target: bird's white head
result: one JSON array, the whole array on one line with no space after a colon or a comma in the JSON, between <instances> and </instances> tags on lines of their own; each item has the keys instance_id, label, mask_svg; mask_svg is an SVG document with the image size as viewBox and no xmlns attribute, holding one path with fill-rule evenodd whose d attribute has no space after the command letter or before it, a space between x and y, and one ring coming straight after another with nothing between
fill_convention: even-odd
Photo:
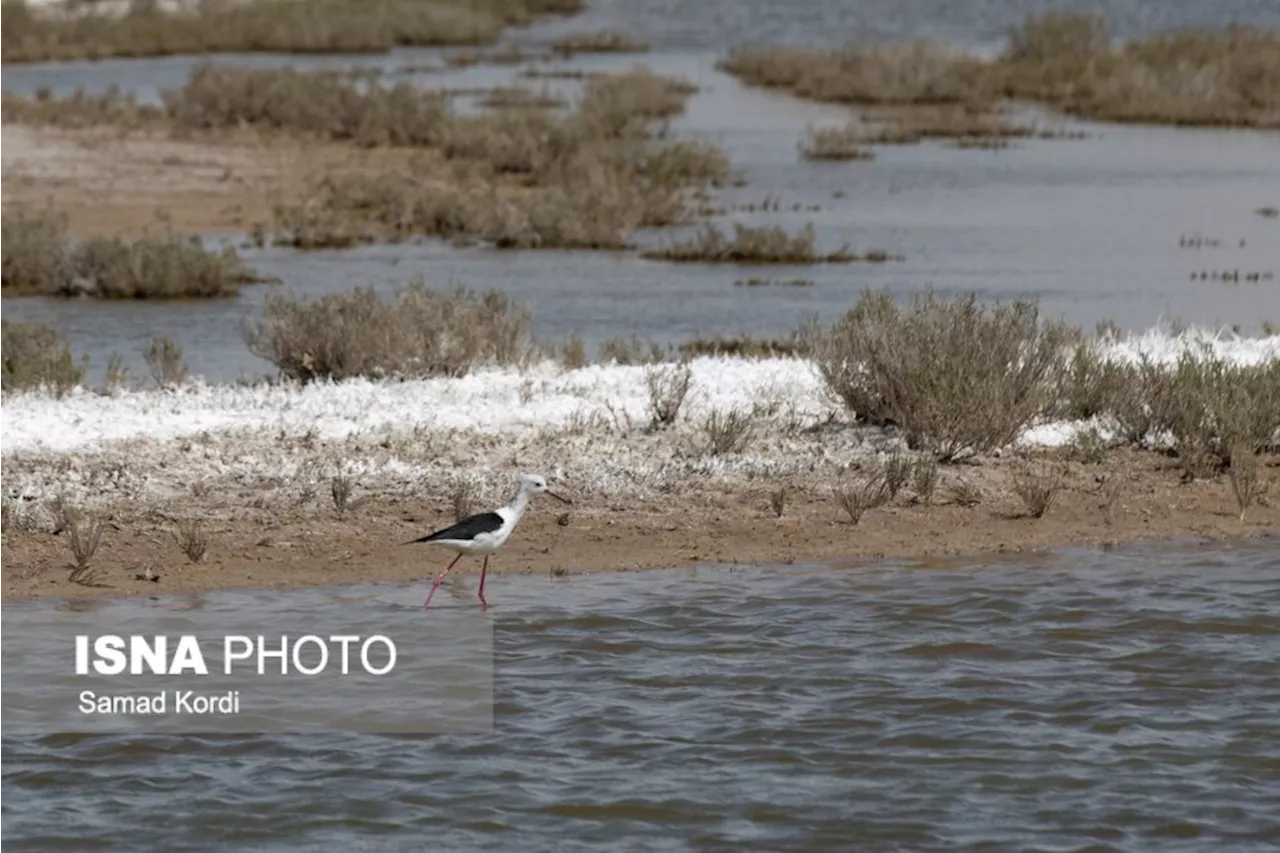
<instances>
[{"instance_id":1,"label":"bird's white head","mask_svg":"<svg viewBox=\"0 0 1280 853\"><path fill-rule=\"evenodd\" d=\"M545 493L556 499L565 503L572 503L568 499L561 496L550 490L546 480L543 476L534 474L525 474L520 477L519 491L530 496Z\"/></svg>"}]
</instances>

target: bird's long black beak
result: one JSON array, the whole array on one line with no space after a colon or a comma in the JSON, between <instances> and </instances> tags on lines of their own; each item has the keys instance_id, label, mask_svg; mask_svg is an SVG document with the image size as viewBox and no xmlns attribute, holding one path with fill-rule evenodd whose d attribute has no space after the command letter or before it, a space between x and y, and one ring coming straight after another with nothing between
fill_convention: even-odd
<instances>
[{"instance_id":1,"label":"bird's long black beak","mask_svg":"<svg viewBox=\"0 0 1280 853\"><path fill-rule=\"evenodd\" d=\"M572 501L553 492L547 489L546 494L564 503L568 504L572 504Z\"/></svg>"}]
</instances>

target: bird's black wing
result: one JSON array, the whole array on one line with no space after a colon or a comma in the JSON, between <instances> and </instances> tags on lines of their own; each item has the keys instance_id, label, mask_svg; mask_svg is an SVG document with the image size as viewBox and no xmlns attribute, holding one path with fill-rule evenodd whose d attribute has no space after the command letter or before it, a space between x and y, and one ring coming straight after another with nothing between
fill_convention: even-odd
<instances>
[{"instance_id":1,"label":"bird's black wing","mask_svg":"<svg viewBox=\"0 0 1280 853\"><path fill-rule=\"evenodd\" d=\"M504 523L502 516L495 512L488 512L471 516L451 526L426 535L405 544L423 543L439 540L470 540L481 534L494 532L501 528Z\"/></svg>"}]
</instances>

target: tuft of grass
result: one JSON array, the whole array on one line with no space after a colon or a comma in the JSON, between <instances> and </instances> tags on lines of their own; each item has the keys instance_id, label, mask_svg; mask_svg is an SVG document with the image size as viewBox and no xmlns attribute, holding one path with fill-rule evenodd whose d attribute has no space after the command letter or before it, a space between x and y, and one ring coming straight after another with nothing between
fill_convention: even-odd
<instances>
[{"instance_id":1,"label":"tuft of grass","mask_svg":"<svg viewBox=\"0 0 1280 853\"><path fill-rule=\"evenodd\" d=\"M1266 485L1260 475L1260 467L1256 451L1250 445L1239 443L1231 448L1228 472L1229 481L1240 512L1239 518L1242 524L1245 520L1246 513L1249 507L1259 502L1266 490Z\"/></svg>"},{"instance_id":2,"label":"tuft of grass","mask_svg":"<svg viewBox=\"0 0 1280 853\"><path fill-rule=\"evenodd\" d=\"M0 263L0 285L7 295L54 293L72 279L72 268L67 247L66 222L64 217L40 215L29 215L20 212L15 214L6 213L2 219L0 242L3 254Z\"/></svg>"},{"instance_id":3,"label":"tuft of grass","mask_svg":"<svg viewBox=\"0 0 1280 853\"><path fill-rule=\"evenodd\" d=\"M354 478L346 474L338 474L331 478L330 485L330 491L335 509L339 515L346 513L352 506L352 497L355 483Z\"/></svg>"},{"instance_id":4,"label":"tuft of grass","mask_svg":"<svg viewBox=\"0 0 1280 853\"><path fill-rule=\"evenodd\" d=\"M183 519L178 522L176 529L172 533L175 542L191 563L200 563L206 554L209 538L202 521L197 519Z\"/></svg>"},{"instance_id":5,"label":"tuft of grass","mask_svg":"<svg viewBox=\"0 0 1280 853\"><path fill-rule=\"evenodd\" d=\"M1027 463L1015 468L1013 472L1013 489L1025 506L1029 515L1033 518L1042 518L1063 486L1063 471L1055 466L1045 465L1037 466Z\"/></svg>"},{"instance_id":6,"label":"tuft of grass","mask_svg":"<svg viewBox=\"0 0 1280 853\"><path fill-rule=\"evenodd\" d=\"M689 240L674 243L663 249L644 252L644 258L684 263L783 264L847 263L858 259L846 246L829 254L818 253L815 244L815 232L811 222L794 236L778 226L751 227L735 222L732 237L726 235L713 225L705 225Z\"/></svg>"},{"instance_id":7,"label":"tuft of grass","mask_svg":"<svg viewBox=\"0 0 1280 853\"><path fill-rule=\"evenodd\" d=\"M60 398L73 388L83 384L88 367L88 358L86 354L78 364L73 357L71 347L52 327L37 323L15 322L0 318L0 386L3 390L23 391L46 390Z\"/></svg>"},{"instance_id":8,"label":"tuft of grass","mask_svg":"<svg viewBox=\"0 0 1280 853\"><path fill-rule=\"evenodd\" d=\"M964 478L960 478L953 482L950 488L951 498L957 505L967 508L979 505L983 499L982 489L974 483Z\"/></svg>"},{"instance_id":9,"label":"tuft of grass","mask_svg":"<svg viewBox=\"0 0 1280 853\"><path fill-rule=\"evenodd\" d=\"M1042 321L1035 303L1021 302L983 306L973 295L949 301L938 299L931 293L914 297L906 307L899 307L888 294L865 294L848 314L826 332L811 332L811 354L829 390L861 421L900 427L911 449L927 451L944 463L970 453L989 451L1006 445L1037 418L1048 412L1055 401L1055 386L1064 347L1073 335L1063 323Z\"/></svg>"},{"instance_id":10,"label":"tuft of grass","mask_svg":"<svg viewBox=\"0 0 1280 853\"><path fill-rule=\"evenodd\" d=\"M94 585L95 579L91 567L91 561L99 546L106 527L106 520L92 512L85 512L68 508L66 513L67 521L68 542L74 562L68 579L75 584Z\"/></svg>"},{"instance_id":11,"label":"tuft of grass","mask_svg":"<svg viewBox=\"0 0 1280 853\"><path fill-rule=\"evenodd\" d=\"M711 411L705 420L703 425L708 441L708 450L711 455L717 456L740 453L746 448L753 438L754 424L751 413L741 409L722 410L717 408Z\"/></svg>"},{"instance_id":12,"label":"tuft of grass","mask_svg":"<svg viewBox=\"0 0 1280 853\"><path fill-rule=\"evenodd\" d=\"M651 429L662 429L674 425L692 385L692 368L687 362L673 365L651 365L645 368L644 377L648 396L650 423Z\"/></svg>"},{"instance_id":13,"label":"tuft of grass","mask_svg":"<svg viewBox=\"0 0 1280 853\"><path fill-rule=\"evenodd\" d=\"M770 501L770 506L776 518L781 518L784 514L788 493L786 487L779 487L771 492L769 497Z\"/></svg>"},{"instance_id":14,"label":"tuft of grass","mask_svg":"<svg viewBox=\"0 0 1280 853\"><path fill-rule=\"evenodd\" d=\"M796 145L803 159L813 161L849 161L874 159L875 152L863 143L863 132L856 122L851 122L842 127L819 127L810 125L804 138Z\"/></svg>"},{"instance_id":15,"label":"tuft of grass","mask_svg":"<svg viewBox=\"0 0 1280 853\"><path fill-rule=\"evenodd\" d=\"M1091 427L1087 429L1078 431L1072 438L1068 446L1068 452L1071 458L1085 464L1093 465L1100 464L1106 457L1108 445L1096 427Z\"/></svg>"},{"instance_id":16,"label":"tuft of grass","mask_svg":"<svg viewBox=\"0 0 1280 853\"><path fill-rule=\"evenodd\" d=\"M883 472L878 472L870 475L851 479L837 484L834 492L837 503L849 517L851 524L857 525L868 510L881 506L889 501L889 493L885 484Z\"/></svg>"},{"instance_id":17,"label":"tuft of grass","mask_svg":"<svg viewBox=\"0 0 1280 853\"><path fill-rule=\"evenodd\" d=\"M568 57L578 53L643 53L649 51L649 46L619 31L604 30L605 31L571 33L553 41L551 47L555 53Z\"/></svg>"},{"instance_id":18,"label":"tuft of grass","mask_svg":"<svg viewBox=\"0 0 1280 853\"><path fill-rule=\"evenodd\" d=\"M895 500L901 489L912 475L913 467L911 460L906 456L896 451L883 463L882 470L885 486L889 501Z\"/></svg>"},{"instance_id":19,"label":"tuft of grass","mask_svg":"<svg viewBox=\"0 0 1280 853\"><path fill-rule=\"evenodd\" d=\"M479 295L461 288L446 292L433 291L421 282L412 282L387 300L371 287L309 299L289 294L269 294L264 302L262 319L247 324L244 337L251 352L275 364L287 377L306 382L318 379L459 376L482 364L524 364L535 350L530 335L531 314L496 291Z\"/></svg>"},{"instance_id":20,"label":"tuft of grass","mask_svg":"<svg viewBox=\"0 0 1280 853\"><path fill-rule=\"evenodd\" d=\"M630 338L619 337L602 341L597 346L597 361L601 363L615 363L620 365L657 364L668 360L669 350L654 342L643 342L633 334Z\"/></svg>"},{"instance_id":21,"label":"tuft of grass","mask_svg":"<svg viewBox=\"0 0 1280 853\"><path fill-rule=\"evenodd\" d=\"M927 506L931 504L937 485L939 477L939 466L937 460L931 456L920 456L913 462L911 475L913 490L916 500Z\"/></svg>"},{"instance_id":22,"label":"tuft of grass","mask_svg":"<svg viewBox=\"0 0 1280 853\"><path fill-rule=\"evenodd\" d=\"M173 388L182 384L187 378L187 369L183 356L183 349L166 333L155 335L143 352L144 358L150 369L152 377L160 388Z\"/></svg>"},{"instance_id":23,"label":"tuft of grass","mask_svg":"<svg viewBox=\"0 0 1280 853\"><path fill-rule=\"evenodd\" d=\"M476 510L477 502L479 498L479 489L475 480L469 477L460 477L455 480L451 499L455 522L460 522L474 514Z\"/></svg>"}]
</instances>

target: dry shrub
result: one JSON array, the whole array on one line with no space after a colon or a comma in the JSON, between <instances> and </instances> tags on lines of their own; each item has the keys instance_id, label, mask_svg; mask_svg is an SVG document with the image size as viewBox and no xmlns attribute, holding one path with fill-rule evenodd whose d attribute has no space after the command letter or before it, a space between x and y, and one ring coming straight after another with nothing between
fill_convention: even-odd
<instances>
[{"instance_id":1,"label":"dry shrub","mask_svg":"<svg viewBox=\"0 0 1280 853\"><path fill-rule=\"evenodd\" d=\"M237 293L238 285L258 280L256 275L242 264L233 247L209 252L198 238L182 239L174 235L129 241L116 238L93 238L72 246L67 238L64 221L54 216L3 216L3 289L14 293L59 296L87 296L106 299L153 299L226 297Z\"/></svg>"},{"instance_id":2,"label":"dry shrub","mask_svg":"<svg viewBox=\"0 0 1280 853\"><path fill-rule=\"evenodd\" d=\"M264 302L262 319L247 324L244 337L251 352L275 364L287 376L304 382L318 379L459 376L481 364L524 364L533 351L529 312L495 291L478 295L461 288L446 292L436 292L415 281L386 300L371 287L309 299L283 293L269 294Z\"/></svg>"},{"instance_id":3,"label":"dry shrub","mask_svg":"<svg viewBox=\"0 0 1280 853\"><path fill-rule=\"evenodd\" d=\"M1247 447L1256 453L1276 444L1280 421L1280 359L1259 365L1239 365L1185 351L1173 368L1162 371L1147 403L1148 409L1154 413L1157 429L1171 433L1180 461L1190 476L1201 476L1221 468L1230 461L1233 446Z\"/></svg>"},{"instance_id":4,"label":"dry shrub","mask_svg":"<svg viewBox=\"0 0 1280 853\"><path fill-rule=\"evenodd\" d=\"M45 294L56 292L72 279L72 272L67 243L66 223L64 218L45 215L29 215L19 212L14 214L5 213L2 219L0 274L0 286L6 295Z\"/></svg>"},{"instance_id":5,"label":"dry shrub","mask_svg":"<svg viewBox=\"0 0 1280 853\"><path fill-rule=\"evenodd\" d=\"M479 496L479 486L474 478L462 476L455 479L453 491L451 499L455 522L461 522L475 513Z\"/></svg>"},{"instance_id":6,"label":"dry shrub","mask_svg":"<svg viewBox=\"0 0 1280 853\"><path fill-rule=\"evenodd\" d=\"M669 427L675 423L692 384L692 368L687 362L674 365L652 365L646 368L644 374L648 397L651 429L659 429Z\"/></svg>"},{"instance_id":7,"label":"dry shrub","mask_svg":"<svg viewBox=\"0 0 1280 853\"><path fill-rule=\"evenodd\" d=\"M191 563L199 563L203 558L207 549L209 538L202 521L195 519L183 519L178 522L176 529L172 532L175 542Z\"/></svg>"},{"instance_id":8,"label":"dry shrub","mask_svg":"<svg viewBox=\"0 0 1280 853\"><path fill-rule=\"evenodd\" d=\"M99 546L106 527L106 520L92 512L85 512L68 508L66 512L67 520L68 543L73 555L74 563L68 579L72 582L87 585L95 585L90 563Z\"/></svg>"},{"instance_id":9,"label":"dry shrub","mask_svg":"<svg viewBox=\"0 0 1280 853\"><path fill-rule=\"evenodd\" d=\"M921 456L916 459L912 467L912 487L916 499L927 506L931 503L939 478L939 466L937 460L931 456Z\"/></svg>"},{"instance_id":10,"label":"dry shrub","mask_svg":"<svg viewBox=\"0 0 1280 853\"><path fill-rule=\"evenodd\" d=\"M577 111L564 117L537 110L513 109L472 116L450 116L439 129L439 151L454 165L454 174L441 177L438 164L423 162L378 173L320 177L299 204L276 211L284 242L301 246L350 245L381 231L397 238L416 233L446 238L480 238L499 248L627 249L626 237L636 228L669 226L687 221L685 191L723 180L728 175L728 162L720 150L699 142L650 140L646 129L652 120L681 110L688 91L679 83L644 71L593 80Z\"/></svg>"},{"instance_id":11,"label":"dry shrub","mask_svg":"<svg viewBox=\"0 0 1280 853\"><path fill-rule=\"evenodd\" d=\"M1015 467L1012 475L1014 491L1023 502L1031 518L1041 518L1047 512L1056 496L1063 486L1063 473L1061 468L1048 464L1034 465L1029 462Z\"/></svg>"},{"instance_id":12,"label":"dry shrub","mask_svg":"<svg viewBox=\"0 0 1280 853\"><path fill-rule=\"evenodd\" d=\"M911 475L913 466L910 459L905 455L895 452L884 463L882 468L886 490L890 501L895 500L901 489Z\"/></svg>"},{"instance_id":13,"label":"dry shrub","mask_svg":"<svg viewBox=\"0 0 1280 853\"><path fill-rule=\"evenodd\" d=\"M618 337L601 341L597 346L597 361L602 364L613 363L620 365L649 365L661 363L668 360L669 353L668 349L652 341L645 343L633 334L630 338Z\"/></svg>"},{"instance_id":14,"label":"dry shrub","mask_svg":"<svg viewBox=\"0 0 1280 853\"><path fill-rule=\"evenodd\" d=\"M928 43L893 46L852 45L838 50L758 47L734 50L720 66L749 84L785 89L802 98L867 105L917 105L962 104L977 111L988 111L999 98L1018 98L1045 102L1094 119L1181 124L1280 127L1280 32L1233 26L1220 31L1190 30L1158 34L1115 47L1105 20L1097 16L1051 13L1028 19L1011 33L1004 53L990 60L957 54Z\"/></svg>"},{"instance_id":15,"label":"dry shrub","mask_svg":"<svg viewBox=\"0 0 1280 853\"><path fill-rule=\"evenodd\" d=\"M138 103L135 93L123 92L113 84L102 92L90 95L80 90L65 98L54 98L51 91L46 88L38 89L33 98L6 93L1 96L5 121L19 124L44 125L70 129L79 129L107 126L133 130L163 126L167 118L164 108L155 105Z\"/></svg>"},{"instance_id":16,"label":"dry shrub","mask_svg":"<svg viewBox=\"0 0 1280 853\"><path fill-rule=\"evenodd\" d=\"M721 337L691 339L680 344L678 349L682 357L687 358L710 356L755 359L765 359L800 356L804 355L804 344L794 336L779 338L756 338L750 335L729 338Z\"/></svg>"},{"instance_id":17,"label":"dry shrub","mask_svg":"<svg viewBox=\"0 0 1280 853\"><path fill-rule=\"evenodd\" d=\"M883 472L877 472L872 474L854 478L838 483L835 489L835 497L838 504L849 516L851 524L857 525L867 510L884 505L889 501L889 494L885 484Z\"/></svg>"},{"instance_id":18,"label":"dry shrub","mask_svg":"<svg viewBox=\"0 0 1280 853\"><path fill-rule=\"evenodd\" d=\"M187 376L187 368L184 360L182 347L167 334L155 335L143 352L144 358L150 369L153 378L160 388L171 388L182 384Z\"/></svg>"},{"instance_id":19,"label":"dry shrub","mask_svg":"<svg viewBox=\"0 0 1280 853\"><path fill-rule=\"evenodd\" d=\"M714 456L741 453L751 441L755 429L751 412L738 409L724 410L717 408L711 411L704 422L704 431L708 440L708 452Z\"/></svg>"},{"instance_id":20,"label":"dry shrub","mask_svg":"<svg viewBox=\"0 0 1280 853\"><path fill-rule=\"evenodd\" d=\"M866 293L849 313L825 333L812 332L812 356L828 388L862 421L901 427L911 449L926 450L944 463L970 452L990 451L1010 443L1027 426L1050 410L1063 349L1072 334L1062 323L1042 321L1035 303L1019 302L982 306L973 295L946 302L930 294L915 297L902 309L886 294Z\"/></svg>"},{"instance_id":21,"label":"dry shrub","mask_svg":"<svg viewBox=\"0 0 1280 853\"><path fill-rule=\"evenodd\" d=\"M964 478L959 478L951 484L950 490L952 499L957 505L968 508L978 505L983 499L983 492L978 485Z\"/></svg>"},{"instance_id":22,"label":"dry shrub","mask_svg":"<svg viewBox=\"0 0 1280 853\"><path fill-rule=\"evenodd\" d=\"M61 13L31 10L16 0L5 0L3 62L24 62L236 52L363 53L387 51L397 46L470 45L494 42L506 25L527 24L535 15L572 13L581 10L581 0L432 0L257 0L251 3L201 2L177 13L164 10L158 2L134 2L121 13L103 4Z\"/></svg>"},{"instance_id":23,"label":"dry shrub","mask_svg":"<svg viewBox=\"0 0 1280 853\"><path fill-rule=\"evenodd\" d=\"M74 360L70 346L52 327L37 323L13 322L0 317L0 351L0 387L7 391L46 390L60 397L76 386L83 384L88 366L88 356L83 356L79 364Z\"/></svg>"},{"instance_id":24,"label":"dry shrub","mask_svg":"<svg viewBox=\"0 0 1280 853\"><path fill-rule=\"evenodd\" d=\"M857 123L852 121L842 127L822 127L810 126L807 130L805 138L798 143L798 149L803 159L818 161L838 161L867 160L875 158L874 152L863 144L863 131Z\"/></svg>"},{"instance_id":25,"label":"dry shrub","mask_svg":"<svg viewBox=\"0 0 1280 853\"><path fill-rule=\"evenodd\" d=\"M641 53L649 51L648 45L634 39L622 32L607 30L603 31L572 33L552 41L552 50L567 57L577 53Z\"/></svg>"},{"instance_id":26,"label":"dry shrub","mask_svg":"<svg viewBox=\"0 0 1280 853\"><path fill-rule=\"evenodd\" d=\"M1266 484L1260 476L1260 467L1256 451L1246 444L1237 444L1231 449L1228 473L1232 491L1240 511L1240 522L1244 522L1247 508L1259 502L1266 490Z\"/></svg>"},{"instance_id":27,"label":"dry shrub","mask_svg":"<svg viewBox=\"0 0 1280 853\"><path fill-rule=\"evenodd\" d=\"M786 487L779 487L771 492L769 497L771 509L776 517L780 518L784 514L787 497L787 491Z\"/></svg>"},{"instance_id":28,"label":"dry shrub","mask_svg":"<svg viewBox=\"0 0 1280 853\"><path fill-rule=\"evenodd\" d=\"M500 86L490 90L480 99L479 104L488 109L508 110L513 109L553 109L565 106L565 101L548 88L538 91L520 86Z\"/></svg>"},{"instance_id":29,"label":"dry shrub","mask_svg":"<svg viewBox=\"0 0 1280 853\"><path fill-rule=\"evenodd\" d=\"M933 104L980 100L989 96L981 61L927 42L898 46L854 44L832 51L801 48L751 48L735 50L719 65L722 69L752 85L786 89L803 98L821 101L863 104Z\"/></svg>"},{"instance_id":30,"label":"dry shrub","mask_svg":"<svg viewBox=\"0 0 1280 853\"><path fill-rule=\"evenodd\" d=\"M300 72L290 68L262 69L202 65L194 68L184 88L163 93L165 106L176 126L196 130L250 126L305 134L367 146L384 145L423 146L441 143L449 114L442 95L402 82L389 87L380 86L375 74L343 71Z\"/></svg>"},{"instance_id":31,"label":"dry shrub","mask_svg":"<svg viewBox=\"0 0 1280 853\"><path fill-rule=\"evenodd\" d=\"M848 249L847 245L830 254L820 254L815 248L815 232L811 222L794 236L778 226L752 227L735 222L731 239L713 225L704 225L691 240L676 242L663 249L647 251L642 256L646 258L683 263L785 264L843 263L858 259Z\"/></svg>"}]
</instances>

